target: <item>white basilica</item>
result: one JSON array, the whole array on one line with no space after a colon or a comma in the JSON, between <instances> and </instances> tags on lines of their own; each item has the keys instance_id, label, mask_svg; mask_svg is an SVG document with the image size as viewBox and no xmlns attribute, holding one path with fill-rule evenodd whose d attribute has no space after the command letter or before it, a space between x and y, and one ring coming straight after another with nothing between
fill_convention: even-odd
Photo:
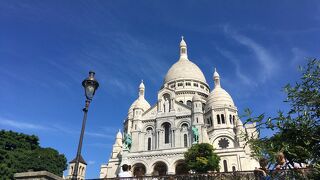
<instances>
[{"instance_id":1,"label":"white basilica","mask_svg":"<svg viewBox=\"0 0 320 180\"><path fill-rule=\"evenodd\" d=\"M246 133L257 138L253 124L244 126L238 116L237 108L228 92L222 88L219 75L216 69L213 75L214 86L211 92L204 75L197 65L192 62L188 59L187 48L187 44L182 38L180 45L180 58L169 70L166 75L162 86L157 95L157 103L152 107L144 97L145 87L142 81L139 87L139 93L138 97L129 108L128 115L124 122L123 130L123 134L119 131L116 137L115 143L112 150L111 156L107 164L101 166L100 174L100 178L109 178L116 177L121 170L122 164L127 164L132 166L132 171L134 175L150 175L181 174L186 173L186 168L184 161L184 152L195 143L211 143L216 150L214 151L221 157L220 166L220 171L239 171L252 170L259 165L257 161L250 157L250 148L246 146L242 134Z\"/></svg>"}]
</instances>

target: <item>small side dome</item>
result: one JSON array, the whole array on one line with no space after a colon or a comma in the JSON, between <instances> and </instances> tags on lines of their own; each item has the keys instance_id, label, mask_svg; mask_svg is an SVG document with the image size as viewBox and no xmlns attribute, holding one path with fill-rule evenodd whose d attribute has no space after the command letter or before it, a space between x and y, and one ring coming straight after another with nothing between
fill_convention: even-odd
<instances>
[{"instance_id":1,"label":"small side dome","mask_svg":"<svg viewBox=\"0 0 320 180\"><path fill-rule=\"evenodd\" d=\"M221 87L220 82L220 77L216 69L213 75L215 86L214 88L207 98L207 102L206 106L208 107L212 107L214 108L226 106L230 107L230 106L234 107L235 106L233 100L229 94L228 92L227 92Z\"/></svg>"},{"instance_id":2,"label":"small side dome","mask_svg":"<svg viewBox=\"0 0 320 180\"><path fill-rule=\"evenodd\" d=\"M230 106L234 107L235 106L233 100L229 94L229 93L224 90L224 89L220 87L216 87L209 95L207 99L207 103L206 105L207 107L211 107L211 106L215 108L216 107L226 106Z\"/></svg>"},{"instance_id":3,"label":"small side dome","mask_svg":"<svg viewBox=\"0 0 320 180\"><path fill-rule=\"evenodd\" d=\"M200 96L196 93L193 97L192 100L193 102L197 101L201 101L201 100Z\"/></svg>"},{"instance_id":4,"label":"small side dome","mask_svg":"<svg viewBox=\"0 0 320 180\"><path fill-rule=\"evenodd\" d=\"M143 110L144 111L145 111L151 107L149 103L144 99L138 99L137 102L136 102L134 107L132 108L139 108Z\"/></svg>"},{"instance_id":5,"label":"small side dome","mask_svg":"<svg viewBox=\"0 0 320 180\"><path fill-rule=\"evenodd\" d=\"M138 99L135 100L130 107L128 111L128 118L131 118L133 114L133 109L136 108L140 108L144 111L148 110L151 107L149 103L145 100L144 96L145 92L145 86L142 80L139 86L139 95Z\"/></svg>"}]
</instances>

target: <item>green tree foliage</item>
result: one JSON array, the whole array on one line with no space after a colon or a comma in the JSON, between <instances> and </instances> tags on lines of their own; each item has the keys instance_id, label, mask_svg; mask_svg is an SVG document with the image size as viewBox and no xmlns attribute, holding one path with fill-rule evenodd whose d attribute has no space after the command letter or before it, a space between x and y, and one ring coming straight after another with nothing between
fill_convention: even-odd
<instances>
[{"instance_id":1,"label":"green tree foliage","mask_svg":"<svg viewBox=\"0 0 320 180\"><path fill-rule=\"evenodd\" d=\"M275 153L280 151L284 152L287 159L291 162L305 163L316 167L320 165L320 104L320 60L314 59L309 61L305 67L300 67L301 75L301 79L293 85L288 84L283 88L287 95L285 102L289 104L289 108L288 112L279 111L277 116L266 118L264 114L257 117L251 117L251 113L250 110L246 110L246 114L249 118L246 123L249 122L253 122L257 123L257 130L266 129L272 130L275 133L271 136L258 139L250 139L249 144L254 152L255 157L266 156L274 162Z\"/></svg>"},{"instance_id":2,"label":"green tree foliage","mask_svg":"<svg viewBox=\"0 0 320 180\"><path fill-rule=\"evenodd\" d=\"M63 171L67 168L67 161L65 156L57 151L51 148L43 148L39 146L39 140L37 136L23 134L10 131L0 130L0 176L4 179L13 179L13 174L17 172L24 172L32 170L35 171L45 170L53 173L57 175L62 176Z\"/></svg>"},{"instance_id":3,"label":"green tree foliage","mask_svg":"<svg viewBox=\"0 0 320 180\"><path fill-rule=\"evenodd\" d=\"M212 145L211 145L207 143L202 143L200 144L196 144L191 147L184 155L186 164L188 165L189 169L196 171L198 173L207 173L207 171L211 171L218 170L219 168L219 163L220 159L216 153L214 153L214 149L213 149Z\"/></svg>"}]
</instances>

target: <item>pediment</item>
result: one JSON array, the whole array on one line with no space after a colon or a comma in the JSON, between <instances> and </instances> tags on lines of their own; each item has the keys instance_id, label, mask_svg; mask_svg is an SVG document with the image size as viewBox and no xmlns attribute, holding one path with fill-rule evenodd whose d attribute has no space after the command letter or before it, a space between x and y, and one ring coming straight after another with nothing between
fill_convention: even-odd
<instances>
[{"instance_id":1,"label":"pediment","mask_svg":"<svg viewBox=\"0 0 320 180\"><path fill-rule=\"evenodd\" d=\"M157 113L157 104L156 104L150 108L145 112L142 114L142 118L145 119L149 119L151 117L156 117Z\"/></svg>"},{"instance_id":2,"label":"pediment","mask_svg":"<svg viewBox=\"0 0 320 180\"><path fill-rule=\"evenodd\" d=\"M178 113L182 113L186 112L184 113L189 113L190 115L192 108L184 104L177 101L175 101L175 111Z\"/></svg>"}]
</instances>

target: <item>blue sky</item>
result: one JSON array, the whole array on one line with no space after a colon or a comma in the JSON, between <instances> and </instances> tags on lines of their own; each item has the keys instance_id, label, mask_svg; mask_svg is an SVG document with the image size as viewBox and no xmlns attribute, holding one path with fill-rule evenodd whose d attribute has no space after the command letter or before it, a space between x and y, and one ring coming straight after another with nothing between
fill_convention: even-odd
<instances>
[{"instance_id":1,"label":"blue sky","mask_svg":"<svg viewBox=\"0 0 320 180\"><path fill-rule=\"evenodd\" d=\"M151 105L156 103L157 92L161 86L166 72L178 59L180 36L184 35L188 48L189 58L201 68L210 86L213 87L212 72L216 66L222 79L221 84L232 96L241 114L248 106L256 114L263 113L274 115L278 110L287 108L283 101L286 95L280 90L286 83L293 82L300 76L297 70L298 65L305 64L307 57L319 57L320 37L320 1L314 1L201 1L132 1L90 0L54 1L42 0L22 1L0 1L0 81L2 85L0 89L0 128L38 135L42 146L54 148L65 154L69 161L75 157L82 119L82 109L85 98L81 83L90 70L94 70L100 85L89 110L86 133L83 148L83 156L88 163L87 178L99 177L99 166L108 161L115 135L126 116L128 108L138 95L137 89L141 80L144 80L146 88L146 98Z\"/></svg>"}]
</instances>

